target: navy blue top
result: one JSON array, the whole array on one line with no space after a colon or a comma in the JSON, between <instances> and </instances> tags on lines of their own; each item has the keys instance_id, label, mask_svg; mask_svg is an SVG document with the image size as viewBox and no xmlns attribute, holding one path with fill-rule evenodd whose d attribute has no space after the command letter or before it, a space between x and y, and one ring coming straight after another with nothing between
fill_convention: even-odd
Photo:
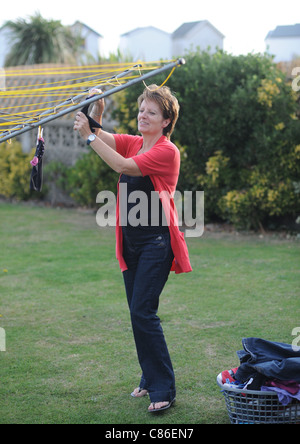
<instances>
[{"instance_id":1,"label":"navy blue top","mask_svg":"<svg viewBox=\"0 0 300 444\"><path fill-rule=\"evenodd\" d=\"M131 231L134 229L145 230L149 233L163 233L169 231L167 224L161 201L157 192L155 192L153 184L149 176L141 177L135 177L122 174L120 181L120 185L127 184L127 194L120 193L120 202L121 220L127 222L126 226L122 226L122 230ZM123 201L126 197L126 202Z\"/></svg>"}]
</instances>

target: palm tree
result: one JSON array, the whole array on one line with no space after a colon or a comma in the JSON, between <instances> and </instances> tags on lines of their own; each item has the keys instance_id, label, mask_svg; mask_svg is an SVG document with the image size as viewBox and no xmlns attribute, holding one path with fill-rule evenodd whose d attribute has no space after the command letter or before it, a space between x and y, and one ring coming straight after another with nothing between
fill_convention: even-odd
<instances>
[{"instance_id":1,"label":"palm tree","mask_svg":"<svg viewBox=\"0 0 300 444\"><path fill-rule=\"evenodd\" d=\"M10 66L27 65L45 63L75 63L82 50L83 44L82 38L78 35L74 35L70 28L63 26L61 22L57 20L45 20L38 11L34 16L30 16L28 20L20 18L16 22L8 21L2 26L10 31L11 45L10 51L5 60L5 66Z\"/></svg>"}]
</instances>

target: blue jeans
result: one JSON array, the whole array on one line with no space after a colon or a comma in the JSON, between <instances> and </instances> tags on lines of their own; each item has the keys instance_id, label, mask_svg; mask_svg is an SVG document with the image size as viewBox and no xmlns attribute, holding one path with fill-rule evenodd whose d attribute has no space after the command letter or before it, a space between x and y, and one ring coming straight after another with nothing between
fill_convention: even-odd
<instances>
[{"instance_id":1,"label":"blue jeans","mask_svg":"<svg viewBox=\"0 0 300 444\"><path fill-rule=\"evenodd\" d=\"M159 318L157 314L159 303L159 298L168 279L174 257L170 242L170 233L156 234L137 229L133 232L123 231L123 253L128 269L123 273L128 303L130 311L133 332L139 361L142 371L142 376L140 384L141 388L148 390L151 402L172 401L176 397L175 378L173 368Z\"/></svg>"},{"instance_id":2,"label":"blue jeans","mask_svg":"<svg viewBox=\"0 0 300 444\"><path fill-rule=\"evenodd\" d=\"M241 364L235 376L237 380L243 382L248 381L250 377L254 377L257 373L264 376L268 379L277 379L285 381L292 380L300 383L300 351L294 350L292 346L288 344L276 342L272 342L258 338L245 338L242 340L244 349L237 352Z\"/></svg>"}]
</instances>

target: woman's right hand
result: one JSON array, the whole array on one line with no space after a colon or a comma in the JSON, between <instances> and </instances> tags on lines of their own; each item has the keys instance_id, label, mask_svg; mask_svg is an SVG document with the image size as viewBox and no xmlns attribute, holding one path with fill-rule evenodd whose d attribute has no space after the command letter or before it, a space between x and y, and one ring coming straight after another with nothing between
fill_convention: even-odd
<instances>
[{"instance_id":1,"label":"woman's right hand","mask_svg":"<svg viewBox=\"0 0 300 444\"><path fill-rule=\"evenodd\" d=\"M105 108L105 103L104 99L99 99L98 101L94 102L93 111L93 113L100 117L103 113ZM89 93L91 97L93 95L98 95L102 94L102 90L98 89L91 89Z\"/></svg>"}]
</instances>

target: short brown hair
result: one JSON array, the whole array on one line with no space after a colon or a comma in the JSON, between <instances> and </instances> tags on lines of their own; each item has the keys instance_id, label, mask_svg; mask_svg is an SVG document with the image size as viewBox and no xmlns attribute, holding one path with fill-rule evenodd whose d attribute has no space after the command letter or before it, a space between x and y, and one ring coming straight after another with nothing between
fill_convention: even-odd
<instances>
[{"instance_id":1,"label":"short brown hair","mask_svg":"<svg viewBox=\"0 0 300 444\"><path fill-rule=\"evenodd\" d=\"M142 102L145 100L152 100L156 102L159 106L162 112L164 119L170 119L171 121L169 125L163 130L163 133L169 140L174 130L175 125L178 119L180 107L177 99L172 93L169 87L165 86L160 88L154 84L145 88L144 92L138 99L138 106L140 107Z\"/></svg>"}]
</instances>

